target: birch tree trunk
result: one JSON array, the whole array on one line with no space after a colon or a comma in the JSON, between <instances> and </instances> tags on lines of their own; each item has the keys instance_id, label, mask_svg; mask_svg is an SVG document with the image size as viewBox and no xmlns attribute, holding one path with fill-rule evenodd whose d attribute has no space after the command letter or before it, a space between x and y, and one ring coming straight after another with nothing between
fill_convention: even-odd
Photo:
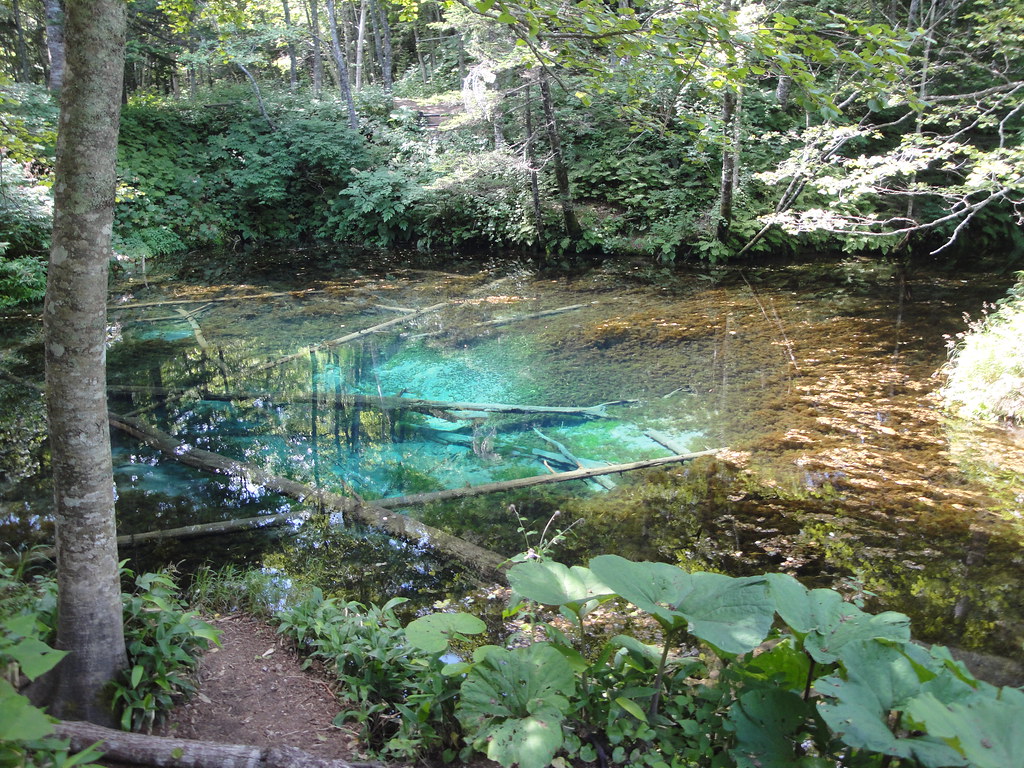
<instances>
[{"instance_id":1,"label":"birch tree trunk","mask_svg":"<svg viewBox=\"0 0 1024 768\"><path fill-rule=\"evenodd\" d=\"M369 4L368 0L361 0L357 31L355 58L355 88L357 92L361 90L363 86L364 64L364 54L367 24L368 8Z\"/></svg>"},{"instance_id":2,"label":"birch tree trunk","mask_svg":"<svg viewBox=\"0 0 1024 768\"><path fill-rule=\"evenodd\" d=\"M337 14L334 0L326 0L332 40L332 53L337 68L339 91L347 106L350 128L354 131L358 129L358 120L356 115L349 77L349 71L345 55L342 50L339 35Z\"/></svg>"},{"instance_id":3,"label":"birch tree trunk","mask_svg":"<svg viewBox=\"0 0 1024 768\"><path fill-rule=\"evenodd\" d=\"M46 21L46 38L49 61L49 70L48 87L50 91L59 92L63 85L65 71L64 28L63 11L59 0L44 0L44 5Z\"/></svg>"},{"instance_id":4,"label":"birch tree trunk","mask_svg":"<svg viewBox=\"0 0 1024 768\"><path fill-rule=\"evenodd\" d=\"M307 10L309 22L312 34L312 44L313 58L312 67L313 87L315 98L321 98L323 83L323 62L321 46L321 34L319 22L319 14L317 0L310 0Z\"/></svg>"},{"instance_id":5,"label":"birch tree trunk","mask_svg":"<svg viewBox=\"0 0 1024 768\"><path fill-rule=\"evenodd\" d=\"M66 17L67 75L62 94L54 192L54 221L44 314L47 407L53 476L57 551L58 604L57 647L71 652L54 670L47 697L56 716L109 724L113 716L105 697L105 686L126 664L116 541L112 468L107 417L105 360L107 279L115 188L115 165L125 48L125 4L120 0L76 0L69 4Z\"/></svg>"}]
</instances>

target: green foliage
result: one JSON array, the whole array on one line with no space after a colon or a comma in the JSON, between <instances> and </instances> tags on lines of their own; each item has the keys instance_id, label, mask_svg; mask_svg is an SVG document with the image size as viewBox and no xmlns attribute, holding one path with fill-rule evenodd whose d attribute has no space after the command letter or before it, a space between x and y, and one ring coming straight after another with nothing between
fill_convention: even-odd
<instances>
[{"instance_id":1,"label":"green foliage","mask_svg":"<svg viewBox=\"0 0 1024 768\"><path fill-rule=\"evenodd\" d=\"M980 420L1020 422L1024 419L1024 273L1018 273L1018 281L1003 299L981 318L970 324L968 331L952 343L949 362L945 368L946 378L942 396L947 408L961 417Z\"/></svg>"},{"instance_id":2,"label":"green foliage","mask_svg":"<svg viewBox=\"0 0 1024 768\"><path fill-rule=\"evenodd\" d=\"M896 613L869 614L831 590L805 588L789 575L738 578L695 572L660 563L632 562L616 556L601 556L584 569L535 558L512 566L508 576L517 596L556 608L577 631L571 639L557 623L541 623L544 639L513 647L483 646L467 661L454 662L440 671L447 676L463 676L456 712L469 744L505 766L543 767L572 760L634 766L736 766L742 768L904 765L924 767L1009 764L1021 746L1014 723L1024 712L1024 694L1014 688L999 689L976 680L940 646L928 651L911 642L907 618ZM633 636L621 635L603 640L586 626L595 609L609 600L625 598L663 628L661 646L645 644ZM461 623L450 617L434 625L426 617L413 623L427 640L420 644L436 652ZM509 612L534 615L535 609L518 602Z\"/></svg>"},{"instance_id":3,"label":"green foliage","mask_svg":"<svg viewBox=\"0 0 1024 768\"><path fill-rule=\"evenodd\" d=\"M113 703L120 713L121 725L125 730L151 728L156 718L172 707L176 697L193 694L196 685L190 676L197 662L197 653L218 641L219 633L186 607L177 595L177 587L170 575L149 573L135 578L136 593L124 596L126 642L130 664L122 677L113 684Z\"/></svg>"},{"instance_id":4,"label":"green foliage","mask_svg":"<svg viewBox=\"0 0 1024 768\"><path fill-rule=\"evenodd\" d=\"M0 253L0 310L23 303L41 301L45 294L46 284L46 265L41 259L34 257L27 257L3 260Z\"/></svg>"},{"instance_id":5,"label":"green foliage","mask_svg":"<svg viewBox=\"0 0 1024 768\"><path fill-rule=\"evenodd\" d=\"M506 768L515 764L527 768L546 768L563 744L562 726L575 694L575 676L569 661L551 645L544 642L509 650L493 646L482 647L474 653L474 662L460 689L460 704L456 714L465 729L468 742Z\"/></svg>"},{"instance_id":6,"label":"green foliage","mask_svg":"<svg viewBox=\"0 0 1024 768\"><path fill-rule=\"evenodd\" d=\"M103 754L93 746L76 754L70 753L68 740L55 738L53 734L53 719L32 705L26 697L17 692L20 676L33 680L52 669L67 653L50 648L44 641L50 630L45 621L39 618L48 616L53 594L53 582L39 581L31 585L22 580L14 570L0 564L0 669L4 672L0 679L0 766L32 766L64 768L80 765L95 768L93 762Z\"/></svg>"},{"instance_id":7,"label":"green foliage","mask_svg":"<svg viewBox=\"0 0 1024 768\"><path fill-rule=\"evenodd\" d=\"M379 607L325 598L318 588L307 599L280 614L278 631L295 639L301 649L331 666L340 684L339 693L350 706L335 719L337 723L355 721L366 744L379 753L396 759L431 753L449 759L454 758L458 730L453 711L457 681L440 673L444 666L435 653L425 652L408 639L393 609L406 601L398 597ZM432 628L447 638L451 636L441 625L435 624ZM458 618L456 625L472 628L472 623ZM455 637L467 630L455 628Z\"/></svg>"}]
</instances>

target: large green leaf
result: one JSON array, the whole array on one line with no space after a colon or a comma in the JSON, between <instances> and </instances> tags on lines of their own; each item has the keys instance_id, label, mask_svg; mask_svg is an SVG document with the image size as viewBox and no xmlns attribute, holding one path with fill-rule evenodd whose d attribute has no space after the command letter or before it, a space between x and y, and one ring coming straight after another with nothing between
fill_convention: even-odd
<instances>
[{"instance_id":1,"label":"large green leaf","mask_svg":"<svg viewBox=\"0 0 1024 768\"><path fill-rule=\"evenodd\" d=\"M52 721L40 710L32 706L27 698L17 693L7 681L0 677L0 742L4 741L23 740L28 741L43 738L53 731Z\"/></svg>"},{"instance_id":2,"label":"large green leaf","mask_svg":"<svg viewBox=\"0 0 1024 768\"><path fill-rule=\"evenodd\" d=\"M429 653L439 653L446 650L450 641L462 635L472 635L482 633L487 629L485 623L477 617L464 613L434 613L416 619L409 623L405 630L409 643L418 648Z\"/></svg>"},{"instance_id":3,"label":"large green leaf","mask_svg":"<svg viewBox=\"0 0 1024 768\"><path fill-rule=\"evenodd\" d=\"M530 560L516 565L509 570L508 575L510 585L517 594L542 604L555 606L568 605L577 613L586 603L611 595L612 590L601 582L590 569L579 566L568 567L560 563L549 561Z\"/></svg>"},{"instance_id":4,"label":"large green leaf","mask_svg":"<svg viewBox=\"0 0 1024 768\"><path fill-rule=\"evenodd\" d=\"M691 574L669 564L644 562L636 563L614 555L604 555L591 560L591 569L602 582L638 607L652 615L669 631L685 628L692 634L725 653L736 654L750 651L762 642L768 633L774 614L774 607L768 598L765 579L761 577L736 578L720 574L698 572Z\"/></svg>"},{"instance_id":5,"label":"large green leaf","mask_svg":"<svg viewBox=\"0 0 1024 768\"><path fill-rule=\"evenodd\" d=\"M549 644L539 643L527 647L510 650L489 646L475 654L477 661L462 684L460 703L456 714L466 731L467 739L480 749L486 749L488 757L506 767L517 764L523 768L546 768L563 742L561 724L570 707L570 698L575 694L575 677L569 661Z\"/></svg>"},{"instance_id":6,"label":"large green leaf","mask_svg":"<svg viewBox=\"0 0 1024 768\"><path fill-rule=\"evenodd\" d=\"M1024 694L1021 690L1007 687L1001 690L999 697L980 695L970 701L946 703L931 693L924 693L908 704L907 711L915 720L923 724L930 735L940 738L965 757L970 764L979 768L1004 768L1008 766L1021 765L1024 758Z\"/></svg>"},{"instance_id":7,"label":"large green leaf","mask_svg":"<svg viewBox=\"0 0 1024 768\"><path fill-rule=\"evenodd\" d=\"M905 615L893 611L875 615L867 613L851 603L845 602L839 593L828 589L807 589L791 576L784 574L769 574L766 578L768 582L768 591L779 615L799 638L803 638L806 650L817 663L830 664L838 660L845 645L871 639L885 639L907 643L910 639L909 620Z\"/></svg>"},{"instance_id":8,"label":"large green leaf","mask_svg":"<svg viewBox=\"0 0 1024 768\"><path fill-rule=\"evenodd\" d=\"M898 757L915 758L928 767L963 765L964 761L956 752L933 735L902 737L892 731L890 725L890 712L904 710L912 700L923 692L917 668L899 646L875 641L860 641L844 647L843 663L847 670L846 679L836 676L821 678L815 682L814 689L825 698L818 705L819 713L838 738L849 746Z\"/></svg>"},{"instance_id":9,"label":"large green leaf","mask_svg":"<svg viewBox=\"0 0 1024 768\"><path fill-rule=\"evenodd\" d=\"M730 751L738 768L790 768L797 762L795 749L804 723L813 713L811 706L795 693L778 689L755 689L742 694L731 708L728 717L729 725L736 733L736 745Z\"/></svg>"}]
</instances>

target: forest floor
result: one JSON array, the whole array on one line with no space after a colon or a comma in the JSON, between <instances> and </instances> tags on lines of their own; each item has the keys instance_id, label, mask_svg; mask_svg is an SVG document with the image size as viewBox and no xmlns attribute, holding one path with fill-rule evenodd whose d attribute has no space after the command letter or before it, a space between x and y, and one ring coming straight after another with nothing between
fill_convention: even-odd
<instances>
[{"instance_id":1,"label":"forest floor","mask_svg":"<svg viewBox=\"0 0 1024 768\"><path fill-rule=\"evenodd\" d=\"M291 641L275 633L271 626L245 615L234 614L209 620L221 633L221 645L210 649L202 657L197 671L198 693L174 709L158 730L158 735L223 743L242 744L264 747L285 745L296 747L320 757L354 762L368 760L353 728L333 726L333 718L342 708L328 682L314 671L304 669Z\"/></svg>"}]
</instances>

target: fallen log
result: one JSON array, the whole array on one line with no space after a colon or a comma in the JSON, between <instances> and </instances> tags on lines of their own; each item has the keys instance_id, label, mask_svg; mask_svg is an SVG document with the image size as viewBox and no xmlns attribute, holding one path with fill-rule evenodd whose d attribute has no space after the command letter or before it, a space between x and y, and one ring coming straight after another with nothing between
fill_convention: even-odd
<instances>
[{"instance_id":1,"label":"fallen log","mask_svg":"<svg viewBox=\"0 0 1024 768\"><path fill-rule=\"evenodd\" d=\"M588 306L588 304L577 304L506 318L495 319L473 323L468 328L473 329L477 328L498 327L523 321L566 313ZM449 332L448 330L439 330L424 333L408 335L407 338L414 339L442 335Z\"/></svg>"},{"instance_id":2,"label":"fallen log","mask_svg":"<svg viewBox=\"0 0 1024 768\"><path fill-rule=\"evenodd\" d=\"M598 418L612 418L606 411L607 407L637 403L638 400L615 400L588 407L542 406L498 403L482 403L429 400L425 399L355 394L342 394L339 398L329 395L316 398L306 395L281 397L273 392L242 392L204 393L201 398L208 400L224 401L266 399L279 403L313 403L343 407L355 406L380 410L409 410L430 413L438 411L453 412L485 412L523 414L552 414ZM137 386L115 386L108 387L108 394L145 394L161 396L180 395L181 389Z\"/></svg>"},{"instance_id":3,"label":"fallen log","mask_svg":"<svg viewBox=\"0 0 1024 768\"><path fill-rule=\"evenodd\" d=\"M178 441L174 437L136 419L110 413L108 417L112 426L138 439L145 444L187 465L206 471L242 478L251 483L319 507L348 514L366 524L383 529L403 539L424 544L459 561L486 582L504 581L503 568L507 560L499 554L403 515L390 512L387 508L355 498L318 490L299 482L276 475L249 464L212 452L192 447ZM251 519L255 526L267 517Z\"/></svg>"},{"instance_id":4,"label":"fallen log","mask_svg":"<svg viewBox=\"0 0 1024 768\"><path fill-rule=\"evenodd\" d=\"M677 454L685 452L686 448L684 447L670 436L666 434L653 429L648 429L643 433L647 437L671 451Z\"/></svg>"},{"instance_id":5,"label":"fallen log","mask_svg":"<svg viewBox=\"0 0 1024 768\"><path fill-rule=\"evenodd\" d=\"M633 462L516 479L505 481L405 496L380 499L374 501L375 506L388 509L419 505L439 501L467 497L546 484L563 482L625 472L677 463L705 456L714 455L725 449L712 449L703 451Z\"/></svg>"},{"instance_id":6,"label":"fallen log","mask_svg":"<svg viewBox=\"0 0 1024 768\"><path fill-rule=\"evenodd\" d=\"M304 521L310 517L310 513L295 513L289 512L205 523L133 534L124 534L117 536L116 540L119 547L135 545L155 541L188 539L261 528L277 527L296 520ZM56 557L56 549L51 547L36 547L29 553L32 561L52 559Z\"/></svg>"},{"instance_id":7,"label":"fallen log","mask_svg":"<svg viewBox=\"0 0 1024 768\"><path fill-rule=\"evenodd\" d=\"M276 292L223 297L188 299L174 299L145 302L129 302L109 305L108 310L132 309L183 304L201 304L209 302L226 302L289 296L300 296L320 292L316 289L306 289L297 291L285 292Z\"/></svg>"},{"instance_id":8,"label":"fallen log","mask_svg":"<svg viewBox=\"0 0 1024 768\"><path fill-rule=\"evenodd\" d=\"M581 459L577 457L562 443L546 435L536 428L534 428L534 432L542 439L555 447L560 455L572 466L579 468L585 468L602 466L600 463L588 460ZM592 481L606 490L610 490L616 487L616 484L609 478L602 476L592 477Z\"/></svg>"},{"instance_id":9,"label":"fallen log","mask_svg":"<svg viewBox=\"0 0 1024 768\"><path fill-rule=\"evenodd\" d=\"M351 762L343 760L322 758L295 747L286 746L262 747L171 738L119 731L83 722L61 721L54 726L57 737L70 739L72 751L80 751L98 742L107 760L165 768L384 768L384 764L376 762Z\"/></svg>"},{"instance_id":10,"label":"fallen log","mask_svg":"<svg viewBox=\"0 0 1024 768\"><path fill-rule=\"evenodd\" d=\"M310 352L321 349L326 349L343 344L386 329L398 324L410 321L428 313L436 311L448 305L448 302L442 302L410 314L403 315L399 317L341 337L304 348L296 353L256 366L253 370L260 371L275 367L298 358L308 356Z\"/></svg>"}]
</instances>

